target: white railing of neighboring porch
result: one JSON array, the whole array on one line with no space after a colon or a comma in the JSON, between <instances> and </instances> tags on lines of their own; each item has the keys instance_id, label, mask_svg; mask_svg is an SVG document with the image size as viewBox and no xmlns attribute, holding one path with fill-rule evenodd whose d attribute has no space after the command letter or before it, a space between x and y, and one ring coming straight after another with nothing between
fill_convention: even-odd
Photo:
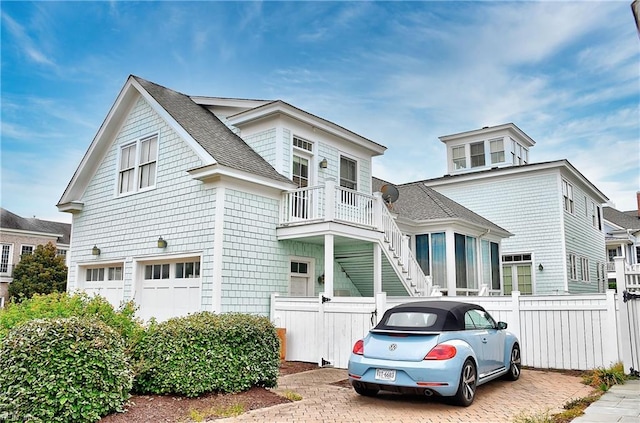
<instances>
[{"instance_id":1,"label":"white railing of neighboring porch","mask_svg":"<svg viewBox=\"0 0 640 423\"><path fill-rule=\"evenodd\" d=\"M338 221L383 232L385 253L396 270L401 274L400 278L412 294L421 296L435 294L429 277L425 276L410 247L409 240L400 230L380 195L370 195L352 190L339 186L332 180L326 180L324 186L306 187L284 193L282 202L281 225L291 225L324 221Z\"/></svg>"}]
</instances>

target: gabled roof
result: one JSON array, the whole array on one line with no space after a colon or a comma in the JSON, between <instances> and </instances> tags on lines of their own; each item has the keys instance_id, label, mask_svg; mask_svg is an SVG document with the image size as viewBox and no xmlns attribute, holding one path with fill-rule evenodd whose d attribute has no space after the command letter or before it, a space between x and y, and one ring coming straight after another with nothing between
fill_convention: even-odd
<instances>
[{"instance_id":1,"label":"gabled roof","mask_svg":"<svg viewBox=\"0 0 640 423\"><path fill-rule=\"evenodd\" d=\"M393 203L393 212L402 217L410 219L417 222L435 220L457 220L467 222L485 229L488 229L495 234L505 236L512 236L510 232L434 190L428 187L421 182L415 182L396 186L399 192L399 196L397 201ZM380 191L380 187L388 183L380 179L374 177L372 180L373 192Z\"/></svg>"},{"instance_id":2,"label":"gabled roof","mask_svg":"<svg viewBox=\"0 0 640 423\"><path fill-rule=\"evenodd\" d=\"M633 211L622 212L614 208L610 207L603 207L603 216L605 220L623 229L626 229L634 231L640 231L640 218L637 210Z\"/></svg>"},{"instance_id":3,"label":"gabled roof","mask_svg":"<svg viewBox=\"0 0 640 423\"><path fill-rule=\"evenodd\" d=\"M212 113L204 107L199 105L186 95L159 85L136 76L132 77L171 115L180 126L213 157L217 164L256 175L282 182L292 182L279 173L261 156L257 153L238 136L234 133Z\"/></svg>"},{"instance_id":4,"label":"gabled roof","mask_svg":"<svg viewBox=\"0 0 640 423\"><path fill-rule=\"evenodd\" d=\"M39 233L45 235L54 235L58 237L57 242L63 244L70 244L71 224L46 220L42 220L35 218L24 218L13 213L1 207L0 212L0 228L26 232Z\"/></svg>"}]
</instances>

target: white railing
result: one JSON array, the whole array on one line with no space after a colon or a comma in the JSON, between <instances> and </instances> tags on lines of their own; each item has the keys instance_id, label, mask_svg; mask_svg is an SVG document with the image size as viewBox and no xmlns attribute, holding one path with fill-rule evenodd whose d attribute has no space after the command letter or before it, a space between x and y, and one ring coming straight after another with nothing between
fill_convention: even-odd
<instances>
[{"instance_id":1,"label":"white railing","mask_svg":"<svg viewBox=\"0 0 640 423\"><path fill-rule=\"evenodd\" d=\"M373 196L342 187L336 186L334 192L335 193L334 202L335 207L334 216L335 220L341 221L362 226L375 227L374 216L374 204L375 200Z\"/></svg>"},{"instance_id":2,"label":"white railing","mask_svg":"<svg viewBox=\"0 0 640 423\"><path fill-rule=\"evenodd\" d=\"M313 187L308 187L286 192L283 196L281 207L281 224L301 223L305 223L313 221L324 220L325 216L325 186L315 186Z\"/></svg>"}]
</instances>

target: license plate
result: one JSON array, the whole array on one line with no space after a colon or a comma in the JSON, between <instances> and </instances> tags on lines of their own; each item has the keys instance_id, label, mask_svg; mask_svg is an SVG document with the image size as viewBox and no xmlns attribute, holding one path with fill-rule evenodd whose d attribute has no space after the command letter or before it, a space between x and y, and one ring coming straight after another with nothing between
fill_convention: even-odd
<instances>
[{"instance_id":1,"label":"license plate","mask_svg":"<svg viewBox=\"0 0 640 423\"><path fill-rule=\"evenodd\" d=\"M376 369L375 378L375 379L379 380L390 381L395 381L396 375L396 370L382 369Z\"/></svg>"}]
</instances>

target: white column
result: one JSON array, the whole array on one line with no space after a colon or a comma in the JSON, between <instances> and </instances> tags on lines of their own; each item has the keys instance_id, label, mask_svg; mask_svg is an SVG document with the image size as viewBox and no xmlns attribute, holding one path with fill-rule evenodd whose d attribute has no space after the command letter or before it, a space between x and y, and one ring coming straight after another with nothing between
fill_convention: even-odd
<instances>
[{"instance_id":1,"label":"white column","mask_svg":"<svg viewBox=\"0 0 640 423\"><path fill-rule=\"evenodd\" d=\"M618 332L621 347L620 356L622 360L625 373L633 366L633 362L631 352L631 340L633 335L638 336L629 332L630 331L629 321L627 313L628 304L624 302L623 293L626 288L625 271L625 258L618 256L614 258L616 275L616 286L618 302L619 317L618 322L619 323Z\"/></svg>"},{"instance_id":2,"label":"white column","mask_svg":"<svg viewBox=\"0 0 640 423\"><path fill-rule=\"evenodd\" d=\"M455 245L455 240L454 233L452 230L448 230L445 232L446 242L446 264L447 286L447 296L456 296L456 286Z\"/></svg>"},{"instance_id":3,"label":"white column","mask_svg":"<svg viewBox=\"0 0 640 423\"><path fill-rule=\"evenodd\" d=\"M610 329L603 332L603 356L604 366L607 368L620 360L620 355L618 349L618 330L611 330L611 328L615 328L617 322L615 292L614 290L606 289L606 308L605 327Z\"/></svg>"},{"instance_id":4,"label":"white column","mask_svg":"<svg viewBox=\"0 0 640 423\"><path fill-rule=\"evenodd\" d=\"M373 291L375 296L382 292L382 253L380 244L377 242L373 244Z\"/></svg>"},{"instance_id":5,"label":"white column","mask_svg":"<svg viewBox=\"0 0 640 423\"><path fill-rule=\"evenodd\" d=\"M328 178L325 182L325 221L333 221L335 216L335 204L336 184L334 178Z\"/></svg>"},{"instance_id":6,"label":"white column","mask_svg":"<svg viewBox=\"0 0 640 423\"><path fill-rule=\"evenodd\" d=\"M324 258L325 292L325 296L332 298L334 295L334 234L326 234L324 237Z\"/></svg>"}]
</instances>

